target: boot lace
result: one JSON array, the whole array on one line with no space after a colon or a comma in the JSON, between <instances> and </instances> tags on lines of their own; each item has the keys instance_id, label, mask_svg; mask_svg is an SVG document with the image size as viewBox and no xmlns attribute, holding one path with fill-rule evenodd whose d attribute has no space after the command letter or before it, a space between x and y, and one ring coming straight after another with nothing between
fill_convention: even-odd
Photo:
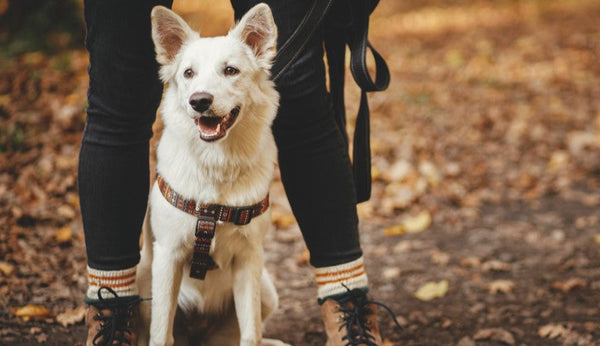
<instances>
[{"instance_id":1,"label":"boot lace","mask_svg":"<svg viewBox=\"0 0 600 346\"><path fill-rule=\"evenodd\" d=\"M100 327L98 332L93 339L93 345L99 346L110 345L131 345L130 337L132 333L131 319L133 315L133 309L137 303L143 299L136 297L127 302L119 301L115 301L115 299L107 299L102 296L101 291L106 291L115 298L119 298L116 292L110 287L102 286L98 291L98 296L99 302L95 306L99 311L94 317L95 320L100 321ZM102 313L108 309L109 313Z\"/></svg>"},{"instance_id":2,"label":"boot lace","mask_svg":"<svg viewBox=\"0 0 600 346\"><path fill-rule=\"evenodd\" d=\"M356 289L350 290L347 286L348 294L347 298L341 302L339 310L343 313L342 322L338 331L346 330L347 334L341 338L346 342L345 346L357 345L378 346L375 342L375 338L371 333L371 329L367 321L366 316L374 312L367 305L375 305L380 307L389 313L398 328L401 328L396 316L392 310L387 306L380 302L367 299L366 292L360 289Z\"/></svg>"}]
</instances>

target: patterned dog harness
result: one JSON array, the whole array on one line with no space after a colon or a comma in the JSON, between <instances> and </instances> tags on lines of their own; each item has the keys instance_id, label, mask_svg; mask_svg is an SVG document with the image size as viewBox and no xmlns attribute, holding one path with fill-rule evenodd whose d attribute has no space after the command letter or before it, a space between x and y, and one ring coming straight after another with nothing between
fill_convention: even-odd
<instances>
[{"instance_id":1,"label":"patterned dog harness","mask_svg":"<svg viewBox=\"0 0 600 346\"><path fill-rule=\"evenodd\" d=\"M164 180L161 175L157 175L157 183L162 194L169 203L179 209L198 218L196 223L195 236L196 237L193 256L191 266L190 277L202 280L204 280L207 271L218 268L217 264L214 261L209 255L211 243L215 233L216 225L217 221L227 222L231 222L237 225L244 225L249 224L253 217L259 216L267 210L269 206L269 198L268 194L261 202L250 206L240 207L232 207L215 204L198 204L194 199L186 199L172 189L170 185Z\"/></svg>"}]
</instances>

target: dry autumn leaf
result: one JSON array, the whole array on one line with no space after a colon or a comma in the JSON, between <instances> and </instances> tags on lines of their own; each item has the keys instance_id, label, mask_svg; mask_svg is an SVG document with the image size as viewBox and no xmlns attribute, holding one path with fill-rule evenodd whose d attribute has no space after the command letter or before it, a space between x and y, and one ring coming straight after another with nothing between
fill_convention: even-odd
<instances>
[{"instance_id":1,"label":"dry autumn leaf","mask_svg":"<svg viewBox=\"0 0 600 346\"><path fill-rule=\"evenodd\" d=\"M554 339L567 334L570 331L562 325L560 324L548 324L543 326L538 329L538 334L540 337L545 338Z\"/></svg>"},{"instance_id":2,"label":"dry autumn leaf","mask_svg":"<svg viewBox=\"0 0 600 346\"><path fill-rule=\"evenodd\" d=\"M289 213L277 212L273 212L272 215L272 221L276 228L280 229L284 229L296 224L296 220L293 214Z\"/></svg>"},{"instance_id":3,"label":"dry autumn leaf","mask_svg":"<svg viewBox=\"0 0 600 346\"><path fill-rule=\"evenodd\" d=\"M440 265L446 265L449 263L450 259L450 254L437 250L432 250L430 253L430 258L433 263Z\"/></svg>"},{"instance_id":4,"label":"dry autumn leaf","mask_svg":"<svg viewBox=\"0 0 600 346\"><path fill-rule=\"evenodd\" d=\"M567 293L576 288L585 288L587 284L584 280L577 278L571 278L564 282L558 281L553 282L552 287L565 293Z\"/></svg>"},{"instance_id":5,"label":"dry autumn leaf","mask_svg":"<svg viewBox=\"0 0 600 346\"><path fill-rule=\"evenodd\" d=\"M29 321L32 318L39 318L52 317L55 315L49 310L45 306L36 305L26 305L26 306L15 308L13 310L13 315L21 318L25 321Z\"/></svg>"},{"instance_id":6,"label":"dry autumn leaf","mask_svg":"<svg viewBox=\"0 0 600 346\"><path fill-rule=\"evenodd\" d=\"M405 234L406 232L403 224L398 224L400 225L397 225L384 229L384 235L387 236L399 236Z\"/></svg>"},{"instance_id":7,"label":"dry autumn leaf","mask_svg":"<svg viewBox=\"0 0 600 346\"><path fill-rule=\"evenodd\" d=\"M385 268L384 268L382 273L381 275L383 279L389 280L394 279L400 276L401 272L401 269L397 267L387 267Z\"/></svg>"},{"instance_id":8,"label":"dry autumn leaf","mask_svg":"<svg viewBox=\"0 0 600 346\"><path fill-rule=\"evenodd\" d=\"M406 233L416 233L421 232L428 228L431 224L432 220L431 215L428 211L422 211L422 212L413 217L405 218L400 224L384 229L384 236L397 236L402 235Z\"/></svg>"},{"instance_id":9,"label":"dry autumn leaf","mask_svg":"<svg viewBox=\"0 0 600 346\"><path fill-rule=\"evenodd\" d=\"M511 267L510 264L497 260L489 260L491 261L487 261L482 264L482 270L485 272L495 271L500 272L504 272L509 271Z\"/></svg>"},{"instance_id":10,"label":"dry autumn leaf","mask_svg":"<svg viewBox=\"0 0 600 346\"><path fill-rule=\"evenodd\" d=\"M308 265L310 262L310 253L308 249L305 249L296 259L296 264L300 266L304 265Z\"/></svg>"},{"instance_id":11,"label":"dry autumn leaf","mask_svg":"<svg viewBox=\"0 0 600 346\"><path fill-rule=\"evenodd\" d=\"M58 215L67 219L72 219L76 217L76 213L75 212L71 206L67 204L66 204L57 208L57 215Z\"/></svg>"},{"instance_id":12,"label":"dry autumn leaf","mask_svg":"<svg viewBox=\"0 0 600 346\"><path fill-rule=\"evenodd\" d=\"M58 229L55 234L55 238L57 242L61 244L66 243L71 241L72 237L72 229L69 227L64 227L59 229Z\"/></svg>"},{"instance_id":13,"label":"dry autumn leaf","mask_svg":"<svg viewBox=\"0 0 600 346\"><path fill-rule=\"evenodd\" d=\"M472 338L477 341L482 340L488 340L499 341L505 343L509 345L514 345L515 341L514 337L511 333L504 329L500 328L490 328L486 329L482 329L478 331Z\"/></svg>"},{"instance_id":14,"label":"dry autumn leaf","mask_svg":"<svg viewBox=\"0 0 600 346\"><path fill-rule=\"evenodd\" d=\"M13 274L14 272L14 266L8 262L0 261L0 272L2 272L5 276L9 276Z\"/></svg>"},{"instance_id":15,"label":"dry autumn leaf","mask_svg":"<svg viewBox=\"0 0 600 346\"><path fill-rule=\"evenodd\" d=\"M444 280L437 282L428 282L419 288L414 294L417 299L424 301L428 301L432 300L436 298L440 298L445 296L448 290L449 285L448 280Z\"/></svg>"},{"instance_id":16,"label":"dry autumn leaf","mask_svg":"<svg viewBox=\"0 0 600 346\"><path fill-rule=\"evenodd\" d=\"M564 151L558 150L553 153L548 163L548 170L551 172L561 169L567 165L569 161L569 155L568 153Z\"/></svg>"},{"instance_id":17,"label":"dry autumn leaf","mask_svg":"<svg viewBox=\"0 0 600 346\"><path fill-rule=\"evenodd\" d=\"M486 286L490 293L494 294L499 293L503 293L507 294L512 292L516 286L514 282L510 280L495 280L490 283Z\"/></svg>"},{"instance_id":18,"label":"dry autumn leaf","mask_svg":"<svg viewBox=\"0 0 600 346\"><path fill-rule=\"evenodd\" d=\"M461 258L459 261L460 265L466 267L479 267L481 264L481 259L477 257L467 257L465 258Z\"/></svg>"},{"instance_id":19,"label":"dry autumn leaf","mask_svg":"<svg viewBox=\"0 0 600 346\"><path fill-rule=\"evenodd\" d=\"M407 219L403 222L405 229L407 233L417 233L423 231L428 228L431 224L432 219L431 214L427 211L423 211L415 216Z\"/></svg>"},{"instance_id":20,"label":"dry autumn leaf","mask_svg":"<svg viewBox=\"0 0 600 346\"><path fill-rule=\"evenodd\" d=\"M56 321L62 325L63 327L67 327L74 324L81 322L85 318L86 308L84 305L81 305L76 308L61 313L56 316Z\"/></svg>"}]
</instances>

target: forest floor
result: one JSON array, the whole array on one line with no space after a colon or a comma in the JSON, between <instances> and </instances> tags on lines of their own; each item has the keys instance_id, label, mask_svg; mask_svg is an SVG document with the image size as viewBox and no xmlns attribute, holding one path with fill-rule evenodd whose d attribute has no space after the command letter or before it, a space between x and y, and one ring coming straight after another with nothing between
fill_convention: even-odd
<instances>
[{"instance_id":1,"label":"forest floor","mask_svg":"<svg viewBox=\"0 0 600 346\"><path fill-rule=\"evenodd\" d=\"M371 19L371 42L387 60L393 79L388 91L370 95L373 157L373 197L359 206L361 237L373 298L388 305L397 315L403 329L395 328L390 318L380 310L380 322L384 337L395 345L600 345L600 3L596 0L570 0L526 1L427 0L405 1L383 0ZM87 53L82 48L54 54L31 53L0 63L0 321L0 345L82 344L84 337L82 297L86 286L86 261L76 187L77 155L85 118ZM272 191L274 229L266 240L267 264L280 294L280 307L265 333L295 345L317 345L325 342L312 272L302 237L291 215L279 180L276 176ZM207 33L221 33L229 24L230 13L183 1L178 9ZM347 87L348 114L356 113L358 89ZM352 133L352 117L347 126Z\"/></svg>"}]
</instances>

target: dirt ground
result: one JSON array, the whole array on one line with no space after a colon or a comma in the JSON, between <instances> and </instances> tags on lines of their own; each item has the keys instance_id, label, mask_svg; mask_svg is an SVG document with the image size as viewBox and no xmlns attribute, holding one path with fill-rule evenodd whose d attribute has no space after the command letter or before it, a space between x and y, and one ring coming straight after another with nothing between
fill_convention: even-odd
<instances>
[{"instance_id":1,"label":"dirt ground","mask_svg":"<svg viewBox=\"0 0 600 346\"><path fill-rule=\"evenodd\" d=\"M379 318L384 337L395 345L600 345L600 0L495 1L457 0L382 1L372 18L371 42L388 61L393 80L388 91L371 95L374 197L359 207L362 243L371 286L371 297L388 305L397 315L402 328L398 329L381 309ZM85 255L76 188L77 154L84 117L87 55L80 49L49 56L41 53L31 53L0 64L0 294L0 345L55 345L82 344L85 332L81 307L85 286ZM280 294L280 308L266 327L266 335L297 345L324 345L324 331L315 297L316 289L302 237L293 219L277 177L272 190L274 228L267 242L267 264ZM186 5L185 0L179 8L191 20L211 11ZM228 21L222 15L198 24L216 32ZM347 93L349 115L356 112L358 91L349 85Z\"/></svg>"}]
</instances>

